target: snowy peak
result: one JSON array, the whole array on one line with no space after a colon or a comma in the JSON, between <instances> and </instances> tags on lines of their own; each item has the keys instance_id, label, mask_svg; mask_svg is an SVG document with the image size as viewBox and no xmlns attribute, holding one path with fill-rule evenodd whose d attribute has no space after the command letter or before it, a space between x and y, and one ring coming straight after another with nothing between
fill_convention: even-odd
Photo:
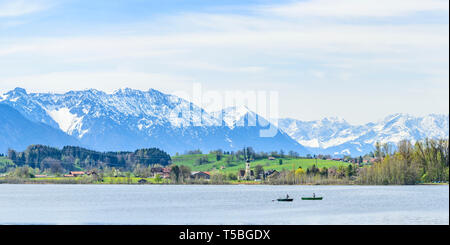
<instances>
[{"instance_id":1,"label":"snowy peak","mask_svg":"<svg viewBox=\"0 0 450 245\"><path fill-rule=\"evenodd\" d=\"M81 91L71 91L64 94L38 93L27 94L26 92L17 89L7 93L3 102L14 107L32 120L46 123L62 130L70 135L82 138L85 133L89 131L90 126L100 120L108 120L120 125L127 125L137 130L144 130L152 127L156 125L162 125L174 127L185 127L195 125L216 125L220 124L215 118L207 113L202 109L185 100L172 95L168 95L152 89L147 92L127 88L120 89L111 94L93 89Z\"/></svg>"},{"instance_id":2,"label":"snowy peak","mask_svg":"<svg viewBox=\"0 0 450 245\"><path fill-rule=\"evenodd\" d=\"M64 94L42 93L29 93L20 87L0 95L0 103L8 105L22 114L27 120L45 124L72 136L84 144L100 150L132 150L136 148L152 146L165 148L172 152L195 149L201 147L206 150L223 149L233 149L249 145L257 146L261 150L293 150L301 152L362 155L373 150L373 145L376 141L395 143L406 138L413 141L428 138L449 138L449 116L433 114L421 117L401 113L390 115L378 121L362 125L351 125L342 118L330 117L315 121L302 121L294 119L281 119L276 122L269 121L247 106L236 106L227 108L217 112L208 113L197 105L176 96L167 94L151 89L145 91L123 88L110 93L92 89L81 91L70 91ZM260 137L260 129L275 129L276 137L264 139Z\"/></svg>"},{"instance_id":3,"label":"snowy peak","mask_svg":"<svg viewBox=\"0 0 450 245\"><path fill-rule=\"evenodd\" d=\"M417 117L407 114L395 114L386 117L385 119L373 125L372 130L378 135L374 139L365 141L368 143L375 143L376 141L385 142L396 143L403 139L414 141L420 140L426 138L447 138L449 134L449 116L432 114L421 117Z\"/></svg>"},{"instance_id":4,"label":"snowy peak","mask_svg":"<svg viewBox=\"0 0 450 245\"><path fill-rule=\"evenodd\" d=\"M325 148L354 139L361 131L361 127L355 127L347 123L345 120L336 118L326 118L316 121L303 121L292 119L282 119L279 121L281 129L301 144L309 147L318 148Z\"/></svg>"},{"instance_id":5,"label":"snowy peak","mask_svg":"<svg viewBox=\"0 0 450 245\"><path fill-rule=\"evenodd\" d=\"M433 114L421 117L417 117L409 114L397 113L388 116L376 122L363 125L350 125L344 119L328 118L316 121L303 121L292 119L284 119L280 120L280 128L299 143L308 147L313 148L318 152L326 152L332 154L345 154L360 155L372 150L373 146L377 141L385 143L397 143L402 140L407 139L413 141L421 140L425 138L449 138L449 116Z\"/></svg>"},{"instance_id":6,"label":"snowy peak","mask_svg":"<svg viewBox=\"0 0 450 245\"><path fill-rule=\"evenodd\" d=\"M220 111L210 113L219 120L223 120L226 126L230 128L233 128L237 126L245 126L245 122L249 117L251 122L252 121L256 118L255 116L256 114L251 111L247 106L232 106L234 107L229 107L224 109Z\"/></svg>"},{"instance_id":7,"label":"snowy peak","mask_svg":"<svg viewBox=\"0 0 450 245\"><path fill-rule=\"evenodd\" d=\"M73 114L68 108L58 108L60 109L56 109L49 111L47 111L47 113L58 125L61 130L66 133L70 135L74 135L76 134L78 138L82 138L84 134L88 132L90 130L86 129L83 130L83 120L84 116L79 117L77 114Z\"/></svg>"},{"instance_id":8,"label":"snowy peak","mask_svg":"<svg viewBox=\"0 0 450 245\"><path fill-rule=\"evenodd\" d=\"M269 127L269 121L265 118L258 114L248 107L244 105L239 106L234 106L226 108L220 111L210 113L218 120L223 120L226 126L232 129L236 127L243 127L247 126L252 127ZM272 122L276 126L278 125Z\"/></svg>"},{"instance_id":9,"label":"snowy peak","mask_svg":"<svg viewBox=\"0 0 450 245\"><path fill-rule=\"evenodd\" d=\"M327 117L323 118L320 122L322 123L320 124L326 125L341 124L348 125L348 124L343 118L339 117Z\"/></svg>"}]
</instances>

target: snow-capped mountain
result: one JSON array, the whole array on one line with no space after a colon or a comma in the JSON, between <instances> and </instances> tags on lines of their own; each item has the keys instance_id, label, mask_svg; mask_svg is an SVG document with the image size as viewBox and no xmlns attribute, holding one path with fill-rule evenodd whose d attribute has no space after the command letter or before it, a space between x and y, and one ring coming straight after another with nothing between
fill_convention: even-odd
<instances>
[{"instance_id":1,"label":"snow-capped mountain","mask_svg":"<svg viewBox=\"0 0 450 245\"><path fill-rule=\"evenodd\" d=\"M249 145L257 149L261 149L265 145L271 145L272 151L276 150L287 149L295 151L302 155L306 155L309 152L304 146L297 142L271 122L253 111L246 106L236 106L223 109L223 110L210 113L218 120L222 120L227 127L231 129L229 136L235 139L251 139L252 145ZM263 131L267 132L267 137L260 137ZM271 132L274 133L272 138ZM291 147L295 145L295 149Z\"/></svg>"},{"instance_id":2,"label":"snow-capped mountain","mask_svg":"<svg viewBox=\"0 0 450 245\"><path fill-rule=\"evenodd\" d=\"M14 149L25 149L28 145L35 144L53 145L59 147L67 145L77 145L81 143L76 139L59 130L42 123L33 122L25 118L23 115L13 108L4 104L0 104L0 153L3 153L7 152L8 148L14 147Z\"/></svg>"},{"instance_id":3,"label":"snow-capped mountain","mask_svg":"<svg viewBox=\"0 0 450 245\"><path fill-rule=\"evenodd\" d=\"M449 138L449 116L432 114L422 117L417 117L407 114L394 114L376 122L363 125L351 125L342 119L336 118L327 118L317 121L303 121L292 119L281 119L279 122L279 127L295 140L306 147L311 151L315 153L338 155L362 155L373 150L373 146L376 142L389 143L397 143L402 140L407 139L413 141L422 140L426 138Z\"/></svg>"},{"instance_id":4,"label":"snow-capped mountain","mask_svg":"<svg viewBox=\"0 0 450 245\"><path fill-rule=\"evenodd\" d=\"M28 120L45 124L62 131L75 138L84 146L103 151L132 150L145 147L157 147L172 153L195 149L200 149L206 151L220 148L224 150L233 150L240 149L245 146L252 146L257 150L265 151L273 150L274 145L284 150L304 150L301 146L283 132L279 131L280 136L273 137L272 141L260 140L259 131L254 127L228 127L224 121L206 112L201 108L176 96L165 94L155 90L144 91L129 89L121 89L111 94L96 90L72 91L63 94L41 93L28 93L23 89L17 88L0 96L0 103L9 105L18 111Z\"/></svg>"},{"instance_id":5,"label":"snow-capped mountain","mask_svg":"<svg viewBox=\"0 0 450 245\"><path fill-rule=\"evenodd\" d=\"M352 126L343 119L337 118L325 118L319 121L303 121L292 119L281 119L279 122L279 127L294 139L305 146L313 148L327 148L331 146L338 145L357 138L364 130L364 126Z\"/></svg>"},{"instance_id":6,"label":"snow-capped mountain","mask_svg":"<svg viewBox=\"0 0 450 245\"><path fill-rule=\"evenodd\" d=\"M358 156L372 151L376 141L396 143L403 139L408 139L414 141L426 138L449 138L449 116L432 114L424 117L416 117L406 114L393 114L377 122L361 125L352 125L339 118L327 118L317 121L303 121L292 119L279 119L277 124L270 122L245 106L232 107L216 112L209 113L194 104L175 96L162 93L156 90L143 91L130 89L120 89L111 94L96 90L72 91L63 94L41 93L28 93L23 89L17 88L0 96L0 104L7 105L20 113L24 119L40 125L47 125L68 137L55 143L77 144L101 151L133 150L145 147L157 147L172 153L195 149L206 151L218 149L229 150L236 150L246 146L252 146L256 151L292 150L304 155L311 153ZM5 138L3 143L4 147L24 147ZM261 137L261 132L272 128L273 137ZM26 124L30 127L21 127L22 131L36 132L34 124ZM0 122L0 126L10 128L13 123L5 119ZM51 132L52 137L58 134ZM40 136L45 139L45 133Z\"/></svg>"}]
</instances>

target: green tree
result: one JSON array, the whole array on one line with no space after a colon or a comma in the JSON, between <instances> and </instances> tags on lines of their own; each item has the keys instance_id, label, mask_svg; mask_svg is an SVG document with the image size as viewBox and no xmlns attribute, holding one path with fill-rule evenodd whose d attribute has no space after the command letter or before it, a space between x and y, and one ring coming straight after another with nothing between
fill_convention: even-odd
<instances>
[{"instance_id":1,"label":"green tree","mask_svg":"<svg viewBox=\"0 0 450 245\"><path fill-rule=\"evenodd\" d=\"M254 169L255 175L258 178L262 178L260 179L264 178L264 170L263 166L258 164L259 165L256 165Z\"/></svg>"},{"instance_id":2,"label":"green tree","mask_svg":"<svg viewBox=\"0 0 450 245\"><path fill-rule=\"evenodd\" d=\"M171 178L175 183L179 183L180 181L180 175L181 171L180 168L176 165L171 168L171 173L170 171Z\"/></svg>"},{"instance_id":3,"label":"green tree","mask_svg":"<svg viewBox=\"0 0 450 245\"><path fill-rule=\"evenodd\" d=\"M161 183L162 181L162 176L161 178L160 174L156 174L154 178L155 182L157 183Z\"/></svg>"},{"instance_id":4,"label":"green tree","mask_svg":"<svg viewBox=\"0 0 450 245\"><path fill-rule=\"evenodd\" d=\"M181 182L185 182L183 181L190 179L191 174L191 170L188 166L182 165L179 166L180 173L180 177L179 181Z\"/></svg>"},{"instance_id":5,"label":"green tree","mask_svg":"<svg viewBox=\"0 0 450 245\"><path fill-rule=\"evenodd\" d=\"M227 174L227 179L231 181L237 180L237 175L234 173L231 172Z\"/></svg>"}]
</instances>

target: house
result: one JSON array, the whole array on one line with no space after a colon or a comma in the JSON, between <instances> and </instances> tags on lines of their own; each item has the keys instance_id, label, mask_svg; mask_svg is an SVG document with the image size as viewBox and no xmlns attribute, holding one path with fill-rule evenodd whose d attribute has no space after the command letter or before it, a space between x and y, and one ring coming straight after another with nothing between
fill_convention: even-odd
<instances>
[{"instance_id":1,"label":"house","mask_svg":"<svg viewBox=\"0 0 450 245\"><path fill-rule=\"evenodd\" d=\"M74 175L72 176L76 177L80 176L85 175L85 172L83 171L70 171L69 175Z\"/></svg>"},{"instance_id":2,"label":"house","mask_svg":"<svg viewBox=\"0 0 450 245\"><path fill-rule=\"evenodd\" d=\"M151 172L151 176L153 177L157 177L155 176L158 175L162 177L163 175L163 168L161 167L152 167L150 171Z\"/></svg>"},{"instance_id":3,"label":"house","mask_svg":"<svg viewBox=\"0 0 450 245\"><path fill-rule=\"evenodd\" d=\"M62 176L64 177L76 177L72 174L66 174L64 175Z\"/></svg>"},{"instance_id":4,"label":"house","mask_svg":"<svg viewBox=\"0 0 450 245\"><path fill-rule=\"evenodd\" d=\"M87 171L86 174L89 175L98 175L97 171L93 170L89 170L91 171Z\"/></svg>"},{"instance_id":5,"label":"house","mask_svg":"<svg viewBox=\"0 0 450 245\"><path fill-rule=\"evenodd\" d=\"M171 169L170 167L167 167L163 168L163 169L161 177L165 179L171 178L170 177Z\"/></svg>"},{"instance_id":6,"label":"house","mask_svg":"<svg viewBox=\"0 0 450 245\"><path fill-rule=\"evenodd\" d=\"M151 171L151 175L154 177L156 177L156 175L158 175L163 178L165 179L170 178L171 167L152 167L150 171Z\"/></svg>"},{"instance_id":7,"label":"house","mask_svg":"<svg viewBox=\"0 0 450 245\"><path fill-rule=\"evenodd\" d=\"M163 168L161 167L152 167L151 170L150 170L153 175L160 174L164 173L163 172Z\"/></svg>"},{"instance_id":8,"label":"house","mask_svg":"<svg viewBox=\"0 0 450 245\"><path fill-rule=\"evenodd\" d=\"M209 172L195 171L193 172L191 172L191 178L196 179L210 179L210 174Z\"/></svg>"},{"instance_id":9,"label":"house","mask_svg":"<svg viewBox=\"0 0 450 245\"><path fill-rule=\"evenodd\" d=\"M264 176L266 178L270 178L277 177L279 174L279 172L275 170L267 170L269 171L265 171Z\"/></svg>"},{"instance_id":10,"label":"house","mask_svg":"<svg viewBox=\"0 0 450 245\"><path fill-rule=\"evenodd\" d=\"M269 159L267 160L272 160L270 161L275 160L276 160L276 158L272 156L271 156L267 158Z\"/></svg>"}]
</instances>

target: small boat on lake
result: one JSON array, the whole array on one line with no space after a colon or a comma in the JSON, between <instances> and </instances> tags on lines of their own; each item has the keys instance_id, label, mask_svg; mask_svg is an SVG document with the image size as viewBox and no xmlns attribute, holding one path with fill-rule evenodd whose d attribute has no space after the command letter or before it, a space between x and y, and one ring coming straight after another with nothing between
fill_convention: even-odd
<instances>
[{"instance_id":1,"label":"small boat on lake","mask_svg":"<svg viewBox=\"0 0 450 245\"><path fill-rule=\"evenodd\" d=\"M282 202L292 202L293 200L293 198L280 198L278 199L277 200L277 201Z\"/></svg>"},{"instance_id":2,"label":"small boat on lake","mask_svg":"<svg viewBox=\"0 0 450 245\"><path fill-rule=\"evenodd\" d=\"M300 199L305 200L321 200L324 198L322 197L303 197Z\"/></svg>"},{"instance_id":3,"label":"small boat on lake","mask_svg":"<svg viewBox=\"0 0 450 245\"><path fill-rule=\"evenodd\" d=\"M324 198L322 197L316 197L315 193L314 192L312 197L303 197L300 199L305 200L321 200Z\"/></svg>"},{"instance_id":4,"label":"small boat on lake","mask_svg":"<svg viewBox=\"0 0 450 245\"><path fill-rule=\"evenodd\" d=\"M281 198L277 199L277 201L282 202L292 202L293 200L293 198L290 198L289 195L285 195L287 196L285 198Z\"/></svg>"}]
</instances>

